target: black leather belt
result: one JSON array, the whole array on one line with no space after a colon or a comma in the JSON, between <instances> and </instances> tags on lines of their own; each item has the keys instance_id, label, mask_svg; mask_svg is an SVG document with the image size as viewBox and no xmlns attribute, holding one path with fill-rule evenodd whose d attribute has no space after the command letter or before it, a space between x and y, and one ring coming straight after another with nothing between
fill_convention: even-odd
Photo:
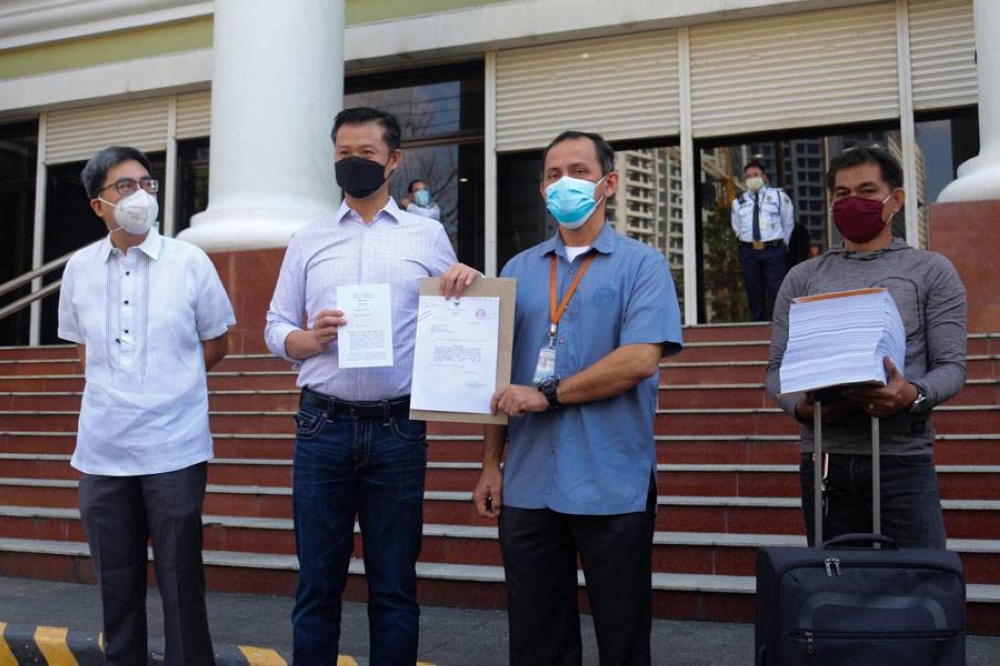
<instances>
[{"instance_id":1,"label":"black leather belt","mask_svg":"<svg viewBox=\"0 0 1000 666\"><path fill-rule=\"evenodd\" d=\"M762 243L763 247L760 249L775 247L784 246L784 240L772 240L770 241L766 241ZM753 242L742 241L738 241L742 247L752 248L754 244Z\"/></svg>"},{"instance_id":2,"label":"black leather belt","mask_svg":"<svg viewBox=\"0 0 1000 666\"><path fill-rule=\"evenodd\" d=\"M410 395L397 398L379 401L362 401L354 402L341 400L335 397L322 394L305 387L301 393L300 404L307 404L324 410L329 418L382 419L392 416L405 416L409 414Z\"/></svg>"}]
</instances>

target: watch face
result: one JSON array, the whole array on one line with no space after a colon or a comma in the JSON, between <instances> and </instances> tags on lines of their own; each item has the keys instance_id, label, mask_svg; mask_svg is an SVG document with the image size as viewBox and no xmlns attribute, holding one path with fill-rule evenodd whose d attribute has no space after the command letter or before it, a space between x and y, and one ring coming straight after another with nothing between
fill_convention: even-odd
<instances>
[{"instance_id":1,"label":"watch face","mask_svg":"<svg viewBox=\"0 0 1000 666\"><path fill-rule=\"evenodd\" d=\"M558 405L557 390L560 379L556 376L550 376L539 383L538 390L543 393L551 406L554 407Z\"/></svg>"}]
</instances>

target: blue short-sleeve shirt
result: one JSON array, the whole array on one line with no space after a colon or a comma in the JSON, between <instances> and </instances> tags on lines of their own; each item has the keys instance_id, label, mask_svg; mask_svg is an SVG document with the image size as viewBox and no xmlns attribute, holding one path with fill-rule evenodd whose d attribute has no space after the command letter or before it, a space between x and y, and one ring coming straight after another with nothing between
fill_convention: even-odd
<instances>
[{"instance_id":1,"label":"blue short-sleeve shirt","mask_svg":"<svg viewBox=\"0 0 1000 666\"><path fill-rule=\"evenodd\" d=\"M656 375L609 399L511 418L504 474L504 504L525 509L544 508L571 514L611 515L645 510L651 476L655 474L655 444L653 428L659 379ZM666 356L682 350L680 310L667 262L660 253L615 231L611 225L605 225L589 253L596 253L560 321L556 341L556 373L564 379L587 368L622 345L644 343L662 344ZM502 277L517 278L512 374L512 384L531 385L540 348L548 345L550 256L557 256L557 296L560 301L585 260L585 254L568 263L564 244L558 235L514 257L502 270Z\"/></svg>"}]
</instances>

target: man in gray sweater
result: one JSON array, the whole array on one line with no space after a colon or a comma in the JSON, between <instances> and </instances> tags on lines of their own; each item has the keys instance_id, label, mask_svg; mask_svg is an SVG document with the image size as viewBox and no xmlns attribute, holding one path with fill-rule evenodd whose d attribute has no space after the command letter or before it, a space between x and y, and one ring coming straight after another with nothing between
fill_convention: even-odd
<instances>
[{"instance_id":1,"label":"man in gray sweater","mask_svg":"<svg viewBox=\"0 0 1000 666\"><path fill-rule=\"evenodd\" d=\"M871 414L880 418L882 532L903 547L945 548L945 534L933 455L934 429L930 422L931 408L954 396L965 382L966 321L967 307L964 287L951 263L941 254L915 249L892 235L891 220L904 204L902 168L886 150L873 147L847 150L832 161L827 176L834 220L845 241L822 255L793 267L782 283L775 306L767 374L767 389L783 409L802 423L800 477L803 507L809 543L813 544L813 397L810 393L780 396L779 373L788 338L788 319L791 300L803 296L869 287L884 287L892 294L906 330L906 368L897 368L886 358L887 386L845 389L823 398L822 409L825 478L823 534L828 539L844 533L871 531Z\"/></svg>"}]
</instances>

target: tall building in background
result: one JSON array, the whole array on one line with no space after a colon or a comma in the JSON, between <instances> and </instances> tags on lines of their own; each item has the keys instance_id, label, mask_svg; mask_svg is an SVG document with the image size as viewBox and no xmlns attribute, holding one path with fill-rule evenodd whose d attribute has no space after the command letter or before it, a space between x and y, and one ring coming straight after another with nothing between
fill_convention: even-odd
<instances>
[{"instance_id":1,"label":"tall building in background","mask_svg":"<svg viewBox=\"0 0 1000 666\"><path fill-rule=\"evenodd\" d=\"M679 150L674 147L648 149L626 150L616 151L615 168L619 175L619 191L608 204L608 214L616 229L627 236L661 251L667 257L671 270L681 270L683 266L683 239L682 183Z\"/></svg>"}]
</instances>

